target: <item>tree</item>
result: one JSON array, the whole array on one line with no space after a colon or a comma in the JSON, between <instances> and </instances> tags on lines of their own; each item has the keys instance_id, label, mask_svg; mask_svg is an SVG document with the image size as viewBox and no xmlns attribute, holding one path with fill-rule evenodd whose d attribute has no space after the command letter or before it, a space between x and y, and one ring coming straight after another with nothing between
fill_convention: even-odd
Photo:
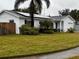
<instances>
[{"instance_id":1,"label":"tree","mask_svg":"<svg viewBox=\"0 0 79 59\"><path fill-rule=\"evenodd\" d=\"M41 13L42 5L42 0L31 0L30 4L28 9L29 9L30 12L29 12L31 19L31 27L34 27L34 14L37 13ZM14 5L15 10L17 10L20 4L25 2L26 1L28 0L16 0L15 3L15 7ZM48 0L43 0L46 2L47 8L49 7L50 3L50 1Z\"/></svg>"},{"instance_id":2,"label":"tree","mask_svg":"<svg viewBox=\"0 0 79 59\"><path fill-rule=\"evenodd\" d=\"M61 10L60 9L59 14L65 16L70 14L70 10L68 9L63 9L65 10Z\"/></svg>"},{"instance_id":3,"label":"tree","mask_svg":"<svg viewBox=\"0 0 79 59\"><path fill-rule=\"evenodd\" d=\"M28 13L30 12L29 9L24 8L20 8L12 11L16 11Z\"/></svg>"},{"instance_id":4,"label":"tree","mask_svg":"<svg viewBox=\"0 0 79 59\"><path fill-rule=\"evenodd\" d=\"M70 14L75 20L79 20L79 10L75 9L76 10L71 10Z\"/></svg>"},{"instance_id":5,"label":"tree","mask_svg":"<svg viewBox=\"0 0 79 59\"><path fill-rule=\"evenodd\" d=\"M59 14L63 16L65 16L69 15L74 18L74 19L79 21L79 10L75 9L70 11L69 9L65 9L60 11L59 10Z\"/></svg>"}]
</instances>

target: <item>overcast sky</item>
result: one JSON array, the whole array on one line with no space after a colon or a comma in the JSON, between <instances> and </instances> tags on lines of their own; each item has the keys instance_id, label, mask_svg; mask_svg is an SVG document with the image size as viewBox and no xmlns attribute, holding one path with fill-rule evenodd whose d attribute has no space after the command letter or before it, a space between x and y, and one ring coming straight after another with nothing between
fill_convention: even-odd
<instances>
[{"instance_id":1,"label":"overcast sky","mask_svg":"<svg viewBox=\"0 0 79 59\"><path fill-rule=\"evenodd\" d=\"M44 4L43 9L44 7L42 15L50 15L48 14L53 15L58 15L58 11L66 8L73 9L79 9L79 0L51 0L51 4L49 9L47 10ZM10 10L14 8L14 4L15 0L0 0L0 10ZM28 2L27 2L22 5L21 6L21 7L26 6L27 6Z\"/></svg>"}]
</instances>

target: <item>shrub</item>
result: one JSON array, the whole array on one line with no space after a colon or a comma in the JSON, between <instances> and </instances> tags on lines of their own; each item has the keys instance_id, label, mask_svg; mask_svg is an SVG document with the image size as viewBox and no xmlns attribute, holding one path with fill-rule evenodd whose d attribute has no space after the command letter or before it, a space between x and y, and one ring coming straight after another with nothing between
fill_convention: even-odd
<instances>
[{"instance_id":1,"label":"shrub","mask_svg":"<svg viewBox=\"0 0 79 59\"><path fill-rule=\"evenodd\" d=\"M52 30L45 30L44 33L51 34L55 31Z\"/></svg>"},{"instance_id":2,"label":"shrub","mask_svg":"<svg viewBox=\"0 0 79 59\"><path fill-rule=\"evenodd\" d=\"M41 33L45 33L49 34L53 33L52 27L53 29L53 23L49 20L50 21L46 20L41 22L40 23L40 31Z\"/></svg>"},{"instance_id":3,"label":"shrub","mask_svg":"<svg viewBox=\"0 0 79 59\"><path fill-rule=\"evenodd\" d=\"M68 31L70 33L74 33L74 29L73 28L69 28Z\"/></svg>"},{"instance_id":4,"label":"shrub","mask_svg":"<svg viewBox=\"0 0 79 59\"><path fill-rule=\"evenodd\" d=\"M51 34L54 32L52 29L40 29L40 33Z\"/></svg>"},{"instance_id":5,"label":"shrub","mask_svg":"<svg viewBox=\"0 0 79 59\"><path fill-rule=\"evenodd\" d=\"M53 23L50 21L47 20L40 22L40 28L43 29L52 29L53 27Z\"/></svg>"},{"instance_id":6,"label":"shrub","mask_svg":"<svg viewBox=\"0 0 79 59\"><path fill-rule=\"evenodd\" d=\"M29 35L35 35L39 34L39 32L37 28L34 28L28 25L22 25L20 28L20 33L26 35L26 34Z\"/></svg>"},{"instance_id":7,"label":"shrub","mask_svg":"<svg viewBox=\"0 0 79 59\"><path fill-rule=\"evenodd\" d=\"M54 32L60 32L60 29L53 29Z\"/></svg>"}]
</instances>

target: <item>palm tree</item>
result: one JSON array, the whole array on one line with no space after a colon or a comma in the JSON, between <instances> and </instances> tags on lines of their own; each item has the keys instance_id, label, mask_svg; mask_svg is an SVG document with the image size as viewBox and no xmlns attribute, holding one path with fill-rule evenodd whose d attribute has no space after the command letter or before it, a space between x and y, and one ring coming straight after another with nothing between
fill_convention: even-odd
<instances>
[{"instance_id":1,"label":"palm tree","mask_svg":"<svg viewBox=\"0 0 79 59\"><path fill-rule=\"evenodd\" d=\"M38 12L39 13L41 13L42 5L42 0L31 0L29 7L30 12L29 12L31 19L31 27L34 27L34 14ZM16 0L15 3L15 7L14 5L15 10L17 10L20 4L25 2L26 1L28 0ZM49 7L50 3L50 1L48 0L43 0L46 2L47 8Z\"/></svg>"}]
</instances>

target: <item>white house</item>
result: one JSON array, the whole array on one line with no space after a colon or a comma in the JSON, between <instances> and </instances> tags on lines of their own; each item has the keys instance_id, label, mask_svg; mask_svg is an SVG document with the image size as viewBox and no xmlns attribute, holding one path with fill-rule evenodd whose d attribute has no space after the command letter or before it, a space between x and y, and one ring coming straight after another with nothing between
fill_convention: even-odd
<instances>
[{"instance_id":1,"label":"white house","mask_svg":"<svg viewBox=\"0 0 79 59\"><path fill-rule=\"evenodd\" d=\"M53 21L54 29L57 29L61 31L66 32L69 30L67 29L74 28L75 28L75 20L69 15L67 16L52 16L51 18Z\"/></svg>"},{"instance_id":2,"label":"white house","mask_svg":"<svg viewBox=\"0 0 79 59\"><path fill-rule=\"evenodd\" d=\"M13 11L5 10L1 12L0 15L0 23L5 23L3 22L10 23L8 22L13 21L16 25L16 34L19 34L20 33L19 28L20 27L22 26L20 25L26 24L31 22L30 18L28 13L17 12ZM49 18L50 17L46 17L39 15L33 15L35 16L34 21L34 27L39 28L40 26L39 22L41 22L38 20L48 20Z\"/></svg>"},{"instance_id":3,"label":"white house","mask_svg":"<svg viewBox=\"0 0 79 59\"><path fill-rule=\"evenodd\" d=\"M74 28L75 24L75 20L70 16L69 15L67 16L57 16L47 17L39 15L36 15L35 13L34 17L35 15L34 20L34 27L39 28L40 28L40 21L49 20L51 20L53 24L52 28L53 27L55 29L59 29L61 31L65 32L70 28ZM7 22L5 23L10 23L8 22L13 21L16 25L16 34L19 34L20 33L19 28L20 27L22 26L20 25L26 24L31 22L29 14L27 13L18 12L5 10L4 12L3 10L0 14L0 23Z\"/></svg>"}]
</instances>

